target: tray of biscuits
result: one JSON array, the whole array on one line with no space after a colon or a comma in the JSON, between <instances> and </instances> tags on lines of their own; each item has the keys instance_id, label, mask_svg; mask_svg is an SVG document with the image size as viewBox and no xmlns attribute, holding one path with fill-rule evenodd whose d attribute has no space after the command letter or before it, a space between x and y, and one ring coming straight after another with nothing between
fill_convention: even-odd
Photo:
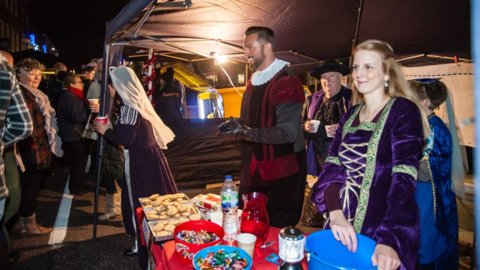
<instances>
[{"instance_id":1,"label":"tray of biscuits","mask_svg":"<svg viewBox=\"0 0 480 270\"><path fill-rule=\"evenodd\" d=\"M143 208L150 208L159 206L164 205L169 206L167 205L179 204L183 204L190 203L190 200L186 194L182 193L178 193L174 194L170 194L164 195L154 194L149 197L143 198L139 198L139 200Z\"/></svg>"},{"instance_id":2,"label":"tray of biscuits","mask_svg":"<svg viewBox=\"0 0 480 270\"><path fill-rule=\"evenodd\" d=\"M174 235L173 234L174 230L178 225L191 220L206 220L206 218L199 213L195 213L187 217L183 216L166 219L157 220L153 221L148 221L148 224L154 237L154 241L157 242L174 239Z\"/></svg>"}]
</instances>

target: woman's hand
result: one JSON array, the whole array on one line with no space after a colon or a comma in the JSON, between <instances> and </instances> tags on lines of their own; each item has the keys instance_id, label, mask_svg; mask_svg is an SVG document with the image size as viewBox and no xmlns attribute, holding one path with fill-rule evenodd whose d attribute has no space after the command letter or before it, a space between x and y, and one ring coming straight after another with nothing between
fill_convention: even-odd
<instances>
[{"instance_id":1,"label":"woman's hand","mask_svg":"<svg viewBox=\"0 0 480 270\"><path fill-rule=\"evenodd\" d=\"M388 246L380 244L377 244L373 255L371 259L372 259L372 264L375 266L379 265L378 266L378 270L385 270L398 269L400 266L400 260L395 250Z\"/></svg>"},{"instance_id":2,"label":"woman's hand","mask_svg":"<svg viewBox=\"0 0 480 270\"><path fill-rule=\"evenodd\" d=\"M356 252L357 248L357 240L354 228L353 227L350 222L347 221L342 211L343 210L334 210L329 213L330 219L330 225L332 232L334 236L337 241L341 241L344 246L347 246L347 249L352 252Z\"/></svg>"},{"instance_id":3,"label":"woman's hand","mask_svg":"<svg viewBox=\"0 0 480 270\"><path fill-rule=\"evenodd\" d=\"M309 119L308 122L307 120L304 124L304 127L305 131L309 132L310 133L315 133L315 128L313 124Z\"/></svg>"},{"instance_id":4,"label":"woman's hand","mask_svg":"<svg viewBox=\"0 0 480 270\"><path fill-rule=\"evenodd\" d=\"M99 121L95 120L94 123L94 127L96 132L102 135L106 132L106 130L110 129L112 126L107 114L106 116L108 120L109 121L105 124Z\"/></svg>"},{"instance_id":5,"label":"woman's hand","mask_svg":"<svg viewBox=\"0 0 480 270\"><path fill-rule=\"evenodd\" d=\"M91 112L93 113L97 113L99 112L100 106L99 104L95 104L89 103L89 107Z\"/></svg>"}]
</instances>

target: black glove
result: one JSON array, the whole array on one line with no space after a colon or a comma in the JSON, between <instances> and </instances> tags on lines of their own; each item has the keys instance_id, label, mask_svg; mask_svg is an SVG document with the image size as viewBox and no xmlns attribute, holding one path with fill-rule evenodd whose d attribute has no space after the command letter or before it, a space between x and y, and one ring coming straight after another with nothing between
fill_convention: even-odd
<instances>
[{"instance_id":1,"label":"black glove","mask_svg":"<svg viewBox=\"0 0 480 270\"><path fill-rule=\"evenodd\" d=\"M249 129L250 128L240 123L237 118L230 117L230 119L221 124L217 127L217 135L222 136L234 136L236 140L240 140L244 138L247 133Z\"/></svg>"}]
</instances>

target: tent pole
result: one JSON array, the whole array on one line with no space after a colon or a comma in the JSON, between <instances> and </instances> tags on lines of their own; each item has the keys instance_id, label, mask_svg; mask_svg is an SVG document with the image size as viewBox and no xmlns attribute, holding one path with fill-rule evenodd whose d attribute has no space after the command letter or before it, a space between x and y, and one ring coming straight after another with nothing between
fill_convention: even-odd
<instances>
[{"instance_id":1,"label":"tent pole","mask_svg":"<svg viewBox=\"0 0 480 270\"><path fill-rule=\"evenodd\" d=\"M475 225L474 234L477 234L480 224L480 202L480 175L479 171L480 167L480 151L478 147L480 144L480 138L477 134L480 134L480 126L475 122L474 128L477 135L475 140L476 146L474 149L474 172L475 194L474 198L476 207L475 208ZM480 5L479 1L472 1L471 20L472 29L471 31L473 58L477 64L480 60ZM474 237L473 248L473 253L472 260L470 269L474 269L474 264L479 270L480 264L478 258L480 257L480 253L477 247L479 241L477 237ZM474 87L474 98L475 104L480 104L480 75L477 71L475 74ZM475 110L475 118L477 122L480 118L480 106L474 106ZM476 256L476 260L473 260Z\"/></svg>"},{"instance_id":2,"label":"tent pole","mask_svg":"<svg viewBox=\"0 0 480 270\"><path fill-rule=\"evenodd\" d=\"M101 171L103 156L103 151L105 143L105 140L103 136L98 136L97 147L97 154L96 158L97 166L97 172L95 182L94 207L94 216L93 231L92 240L95 244L96 240L98 217L99 191L101 178L102 176ZM109 64L109 56L110 44L105 44L104 55L102 71L102 77L101 84L104 85L107 80ZM100 106L101 104L99 115L105 115L107 110L106 95L106 87L102 87L105 91L101 91L100 100Z\"/></svg>"},{"instance_id":3,"label":"tent pole","mask_svg":"<svg viewBox=\"0 0 480 270\"><path fill-rule=\"evenodd\" d=\"M156 0L155 0L150 3L150 6L146 13L143 16L140 22L136 28L131 36L132 37L136 37L138 32L152 12L156 6Z\"/></svg>"},{"instance_id":4,"label":"tent pole","mask_svg":"<svg viewBox=\"0 0 480 270\"><path fill-rule=\"evenodd\" d=\"M352 66L353 60L353 52L356 46L358 37L359 29L360 25L360 21L363 8L363 0L360 0L358 10L356 26L354 36L352 40L352 47L350 61L350 66Z\"/></svg>"}]
</instances>

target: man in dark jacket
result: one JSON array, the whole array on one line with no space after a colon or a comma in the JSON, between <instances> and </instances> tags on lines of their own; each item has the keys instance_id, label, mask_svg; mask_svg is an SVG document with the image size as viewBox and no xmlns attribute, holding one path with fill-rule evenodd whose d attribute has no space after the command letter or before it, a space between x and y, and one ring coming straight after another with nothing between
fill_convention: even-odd
<instances>
[{"instance_id":1,"label":"man in dark jacket","mask_svg":"<svg viewBox=\"0 0 480 270\"><path fill-rule=\"evenodd\" d=\"M155 110L164 123L168 125L172 121L180 119L183 119L182 112L181 113L182 107L182 92L180 87L179 82L174 80L174 71L172 67L168 67L166 71L162 73L161 77L165 84L159 89L155 89L153 97L154 102L155 106Z\"/></svg>"}]
</instances>

